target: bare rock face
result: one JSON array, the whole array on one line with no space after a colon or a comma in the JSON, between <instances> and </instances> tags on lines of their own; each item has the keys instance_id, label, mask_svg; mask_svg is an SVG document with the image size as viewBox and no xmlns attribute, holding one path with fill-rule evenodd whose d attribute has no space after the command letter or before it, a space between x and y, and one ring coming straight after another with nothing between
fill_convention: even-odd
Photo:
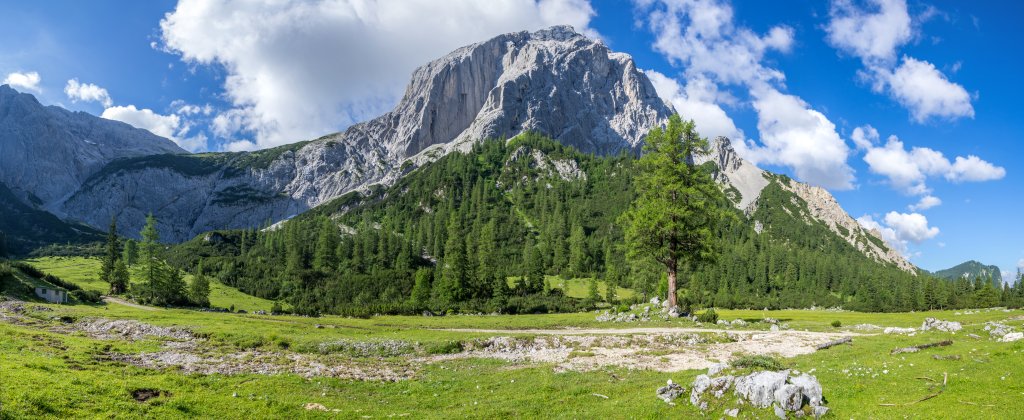
<instances>
[{"instance_id":1,"label":"bare rock face","mask_svg":"<svg viewBox=\"0 0 1024 420\"><path fill-rule=\"evenodd\" d=\"M890 263L905 271L916 273L916 268L898 252L885 245L879 232L866 229L844 211L832 194L823 188L798 182L792 182L781 185L804 201L811 217L826 224L832 232L841 237L866 255L880 262ZM877 240L867 239L869 235Z\"/></svg>"},{"instance_id":2,"label":"bare rock face","mask_svg":"<svg viewBox=\"0 0 1024 420\"><path fill-rule=\"evenodd\" d=\"M565 25L538 31L510 33L457 50L416 70L404 95L394 110L374 119L296 147L289 147L258 166L247 163L254 154L218 154L209 158L221 160L218 169L196 173L177 166L133 165L111 170L93 178L60 206L57 213L97 226L105 226L113 215L117 215L125 233L139 232L149 211L156 215L163 240L182 241L208 230L253 227L282 220L349 192L395 181L411 167L428 162L454 150L466 150L475 142L492 138L510 138L527 131L537 131L582 151L602 154L638 149L646 132L667 120L672 111L628 55L610 51L603 43L586 38ZM579 169L547 161L560 176L574 176Z\"/></svg>"},{"instance_id":3,"label":"bare rock face","mask_svg":"<svg viewBox=\"0 0 1024 420\"><path fill-rule=\"evenodd\" d=\"M762 190L770 183L766 172L755 165L741 158L735 151L729 139L725 137L718 137L709 142L710 153L697 159L696 163L701 164L710 161L715 163L718 168L714 179L723 185L726 193L738 209L750 213Z\"/></svg>"},{"instance_id":4,"label":"bare rock face","mask_svg":"<svg viewBox=\"0 0 1024 420\"><path fill-rule=\"evenodd\" d=\"M187 153L171 141L120 122L99 118L83 112L72 112L56 106L43 106L32 95L18 92L3 84L0 88L0 181L12 189L25 203L35 207L48 206L76 190L86 178L114 159L165 153Z\"/></svg>"}]
</instances>

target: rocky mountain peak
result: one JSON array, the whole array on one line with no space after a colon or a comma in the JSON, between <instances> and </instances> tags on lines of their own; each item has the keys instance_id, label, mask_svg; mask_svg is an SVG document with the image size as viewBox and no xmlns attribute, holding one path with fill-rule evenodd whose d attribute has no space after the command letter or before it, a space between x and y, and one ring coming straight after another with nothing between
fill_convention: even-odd
<instances>
[{"instance_id":1,"label":"rocky mountain peak","mask_svg":"<svg viewBox=\"0 0 1024 420\"><path fill-rule=\"evenodd\" d=\"M108 120L82 112L72 112L56 106L42 106L32 94L20 93L9 86L0 86L0 181L9 187L26 203L36 207L51 205L76 190L87 177L108 163L118 158L166 153L187 153L169 140L120 122Z\"/></svg>"}]
</instances>

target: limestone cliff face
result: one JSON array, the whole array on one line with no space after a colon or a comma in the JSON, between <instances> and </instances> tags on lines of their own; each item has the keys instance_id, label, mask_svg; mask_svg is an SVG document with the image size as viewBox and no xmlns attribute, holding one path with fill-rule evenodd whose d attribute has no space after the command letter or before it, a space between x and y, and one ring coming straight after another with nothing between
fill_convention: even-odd
<instances>
[{"instance_id":1,"label":"limestone cliff face","mask_svg":"<svg viewBox=\"0 0 1024 420\"><path fill-rule=\"evenodd\" d=\"M277 222L353 190L398 179L410 165L421 164L484 139L513 137L526 131L537 131L585 152L604 153L638 149L646 132L667 120L672 111L628 55L611 52L603 43L589 39L569 27L559 26L539 31L507 34L457 50L416 70L401 100L392 112L337 133L277 153L219 154L209 159L219 161L217 169L196 174L185 169L191 165L128 164L102 172L60 206L60 213L95 226L104 226L115 214L128 234L140 230L146 213L153 212L161 222L160 230L165 240L182 241L212 229L252 227ZM253 156L272 156L256 165L250 163Z\"/></svg>"},{"instance_id":2,"label":"limestone cliff face","mask_svg":"<svg viewBox=\"0 0 1024 420\"><path fill-rule=\"evenodd\" d=\"M34 207L47 207L77 189L86 178L113 160L118 158L166 153L187 153L169 140L120 122L108 120L80 112L71 112L57 106L43 106L31 95L18 92L3 84L0 88L0 182L4 183L25 203Z\"/></svg>"},{"instance_id":3,"label":"limestone cliff face","mask_svg":"<svg viewBox=\"0 0 1024 420\"><path fill-rule=\"evenodd\" d=\"M791 192L806 203L806 214L795 214L794 217L807 217L823 223L833 232L869 257L881 262L892 264L906 271L916 272L916 268L899 253L886 245L878 232L865 229L843 209L833 196L825 189L791 180L787 183L780 183L783 189ZM761 191L772 182L778 182L767 172L740 157L733 148L729 139L723 136L710 141L710 154L699 159L698 163L714 161L720 170L715 175L715 180L723 185L723 189L733 201L736 207L749 215L754 214ZM757 226L761 223L756 220L752 222ZM877 239L870 241L869 236Z\"/></svg>"}]
</instances>

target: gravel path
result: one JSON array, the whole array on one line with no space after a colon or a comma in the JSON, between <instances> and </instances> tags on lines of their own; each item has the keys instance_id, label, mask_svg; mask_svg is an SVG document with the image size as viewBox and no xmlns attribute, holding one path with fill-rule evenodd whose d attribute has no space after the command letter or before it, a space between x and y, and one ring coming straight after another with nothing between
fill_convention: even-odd
<instances>
[{"instance_id":1,"label":"gravel path","mask_svg":"<svg viewBox=\"0 0 1024 420\"><path fill-rule=\"evenodd\" d=\"M103 301L109 304L114 303L139 309L149 311L156 311L160 309L156 308L138 304L120 298L108 296L104 296Z\"/></svg>"}]
</instances>

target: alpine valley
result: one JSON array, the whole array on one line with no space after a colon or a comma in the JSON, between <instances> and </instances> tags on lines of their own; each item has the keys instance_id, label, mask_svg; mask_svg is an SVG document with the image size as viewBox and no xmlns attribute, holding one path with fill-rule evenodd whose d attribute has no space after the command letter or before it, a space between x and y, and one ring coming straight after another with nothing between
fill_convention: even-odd
<instances>
[{"instance_id":1,"label":"alpine valley","mask_svg":"<svg viewBox=\"0 0 1024 420\"><path fill-rule=\"evenodd\" d=\"M907 239L894 238L893 226L853 219L828 190L790 177L751 151L748 139L701 135L702 125L666 100L657 73L638 69L634 58L566 25L509 33L459 48L415 69L394 109L338 132L256 151L191 153L178 146L194 121L116 104L104 88L70 79L64 92L71 101L103 104L105 117L127 110L176 127L168 139L128 124L47 104L54 90L36 73L10 73L0 93L0 420L27 418L770 418L1013 418L1022 408L1024 281L1002 284L998 268L972 261L933 274L908 261ZM204 80L207 64L227 86L219 98L239 107L240 68L225 57L191 56L167 34L176 25L208 47L207 26L230 34L224 53L267 41L298 12L300 24L286 30L304 41L273 43L272 49L318 49L315 39L362 43L367 27L339 38L334 31L341 16L399 10L404 17L418 2L182 2L160 22L161 40L147 45L185 60L189 79ZM948 166L950 182L980 176L961 167L988 163L973 155L950 162L932 149L905 149L893 138L882 148L863 135L857 146L909 158L923 157ZM702 33L700 37L740 37L742 46L708 54L728 56L790 48L786 29L774 28L764 37L729 26L733 35ZM540 16L561 15L578 2L438 2L437 13L474 4L471 9L538 7ZM906 215L924 238L939 234L916 212ZM702 27L732 16L729 10L691 22ZM680 13L636 1L636 13ZM922 192L936 173L909 175ZM273 89L293 88L269 76L260 81ZM189 26L206 13L221 13L207 25ZM488 26L462 17L447 25ZM267 27L252 29L255 9ZM904 56L902 66L927 66Z\"/></svg>"}]
</instances>

